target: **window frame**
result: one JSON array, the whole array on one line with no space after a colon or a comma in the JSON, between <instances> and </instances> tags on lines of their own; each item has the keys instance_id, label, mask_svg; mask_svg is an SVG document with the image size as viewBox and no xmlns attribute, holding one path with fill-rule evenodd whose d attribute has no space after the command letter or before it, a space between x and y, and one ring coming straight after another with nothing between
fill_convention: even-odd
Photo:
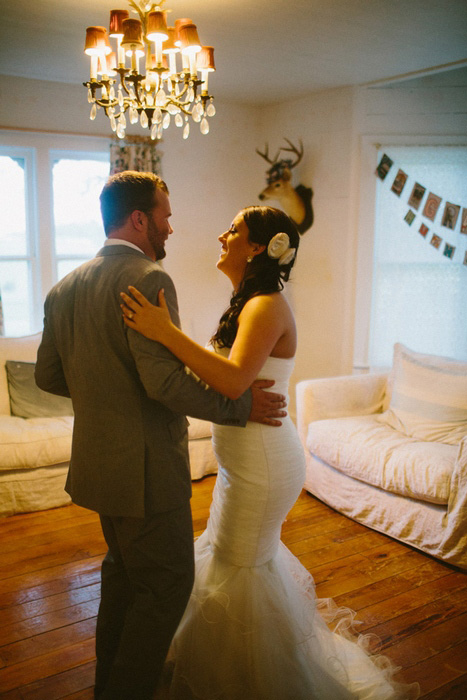
<instances>
[{"instance_id":1,"label":"window frame","mask_svg":"<svg viewBox=\"0 0 467 700\"><path fill-rule=\"evenodd\" d=\"M357 240L355 284L355 308L353 369L354 373L387 370L387 367L372 367L369 360L373 301L373 283L375 264L375 233L378 177L374 174L378 163L378 151L385 150L389 151L393 147L467 147L467 137L459 135L440 135L432 136L381 134L361 135L359 157L360 163L359 192L356 240Z\"/></svg>"},{"instance_id":2,"label":"window frame","mask_svg":"<svg viewBox=\"0 0 467 700\"><path fill-rule=\"evenodd\" d=\"M84 159L96 157L100 160L110 159L110 139L106 137L73 136L62 134L0 129L0 154L12 157L24 157L26 164L25 191L26 197L26 220L27 256L1 256L2 261L28 260L30 264L30 282L29 287L31 318L30 334L42 330L43 316L43 303L48 292L57 281L57 269L59 260L66 257L55 253L55 228L53 212L53 185L52 168L55 161L61 158ZM68 255L65 259L70 259L75 256Z\"/></svg>"}]
</instances>

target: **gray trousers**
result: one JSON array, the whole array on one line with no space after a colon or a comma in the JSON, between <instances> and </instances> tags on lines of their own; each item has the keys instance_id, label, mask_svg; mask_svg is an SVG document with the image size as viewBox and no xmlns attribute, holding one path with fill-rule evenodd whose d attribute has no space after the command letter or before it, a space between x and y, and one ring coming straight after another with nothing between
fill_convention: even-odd
<instances>
[{"instance_id":1,"label":"gray trousers","mask_svg":"<svg viewBox=\"0 0 467 700\"><path fill-rule=\"evenodd\" d=\"M170 644L187 604L194 580L193 530L190 505L188 501L183 507L167 512L154 514L143 519L136 518L100 516L103 533L108 547L108 552L103 561L101 576L101 600L97 619L96 640L97 664L96 669L95 697L99 700L150 700L159 681Z\"/></svg>"}]
</instances>

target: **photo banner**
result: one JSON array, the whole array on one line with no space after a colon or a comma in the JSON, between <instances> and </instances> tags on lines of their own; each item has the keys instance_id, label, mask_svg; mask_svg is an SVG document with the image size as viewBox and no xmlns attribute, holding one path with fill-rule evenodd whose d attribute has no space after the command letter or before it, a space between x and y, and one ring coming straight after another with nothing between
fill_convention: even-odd
<instances>
[{"instance_id":1,"label":"photo banner","mask_svg":"<svg viewBox=\"0 0 467 700\"><path fill-rule=\"evenodd\" d=\"M467 266L467 202L456 203L451 201L452 197L429 191L425 199L427 188L421 183L415 182L406 201L410 207L404 217L404 221L411 227L414 223L417 217L423 218L417 230L423 238L450 260L462 258L463 264ZM396 172L390 189L397 196L401 198L410 175L396 165L393 172ZM384 153L374 173L381 181L385 180L394 165L394 160ZM445 240L444 236L449 237L450 231L466 235L465 249L456 252L456 247L450 240ZM436 217L438 211L442 211L441 222L436 232L430 228Z\"/></svg>"}]
</instances>

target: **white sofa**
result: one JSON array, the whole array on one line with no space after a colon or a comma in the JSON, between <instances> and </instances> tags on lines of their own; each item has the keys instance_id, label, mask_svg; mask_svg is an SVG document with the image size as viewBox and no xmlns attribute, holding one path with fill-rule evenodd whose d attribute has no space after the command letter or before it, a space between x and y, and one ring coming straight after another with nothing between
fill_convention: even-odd
<instances>
[{"instance_id":1,"label":"white sofa","mask_svg":"<svg viewBox=\"0 0 467 700\"><path fill-rule=\"evenodd\" d=\"M297 422L307 461L305 488L338 511L357 521L461 568L467 569L467 363L413 352L397 343L391 373L348 376L301 381L297 385Z\"/></svg>"},{"instance_id":2,"label":"white sofa","mask_svg":"<svg viewBox=\"0 0 467 700\"><path fill-rule=\"evenodd\" d=\"M67 504L71 501L64 489L71 450L71 439L73 423L72 415L25 417L12 416L11 410L9 386L5 362L10 361L17 363L34 363L41 338L39 334L17 338L0 337L0 515L4 516L13 514L42 510ZM192 480L217 472L217 464L211 447L211 426L208 422L190 418L189 437L189 448Z\"/></svg>"}]
</instances>

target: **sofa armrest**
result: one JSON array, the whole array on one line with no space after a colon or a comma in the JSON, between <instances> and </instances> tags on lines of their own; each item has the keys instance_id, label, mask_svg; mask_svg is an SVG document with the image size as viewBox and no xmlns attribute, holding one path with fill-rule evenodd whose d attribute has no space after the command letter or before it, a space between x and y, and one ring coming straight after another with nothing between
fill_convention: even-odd
<instances>
[{"instance_id":1,"label":"sofa armrest","mask_svg":"<svg viewBox=\"0 0 467 700\"><path fill-rule=\"evenodd\" d=\"M323 419L360 415L366 415L381 412L385 395L388 373L377 373L361 375L350 375L327 378L306 380L298 382L296 386L297 420L298 431L304 445L310 422Z\"/></svg>"}]
</instances>

